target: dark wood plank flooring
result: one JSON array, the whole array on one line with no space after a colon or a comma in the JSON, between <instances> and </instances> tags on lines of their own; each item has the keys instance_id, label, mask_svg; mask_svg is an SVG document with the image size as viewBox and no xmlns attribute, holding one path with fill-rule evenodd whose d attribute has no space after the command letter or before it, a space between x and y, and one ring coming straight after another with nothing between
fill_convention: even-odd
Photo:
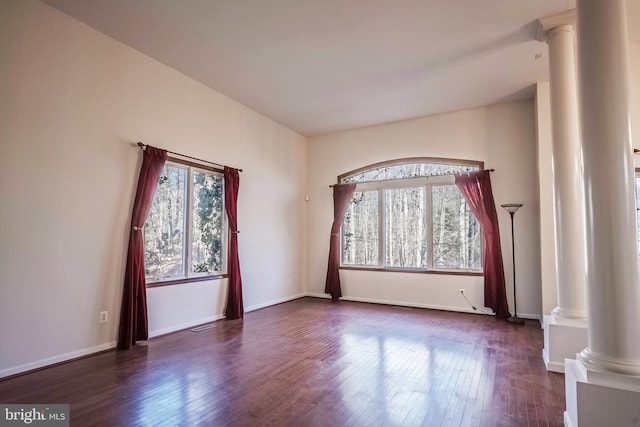
<instances>
[{"instance_id":1,"label":"dark wood plank flooring","mask_svg":"<svg viewBox=\"0 0 640 427\"><path fill-rule=\"evenodd\" d=\"M348 302L332 303L326 300L306 298L248 313L243 321L219 321L203 332L184 331L144 342L130 351L112 351L0 382L0 403L70 403L72 426L198 426L422 426L561 426L564 403L564 376L546 371L541 358L544 337L537 321L520 327L486 316Z\"/></svg>"}]
</instances>

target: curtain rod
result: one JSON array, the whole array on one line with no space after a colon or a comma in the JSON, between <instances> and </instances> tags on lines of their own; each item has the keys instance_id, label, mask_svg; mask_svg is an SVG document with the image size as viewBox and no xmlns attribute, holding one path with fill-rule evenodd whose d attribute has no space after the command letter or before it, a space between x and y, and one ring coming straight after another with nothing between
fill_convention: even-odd
<instances>
[{"instance_id":1,"label":"curtain rod","mask_svg":"<svg viewBox=\"0 0 640 427\"><path fill-rule=\"evenodd\" d=\"M420 177L414 177L417 178L424 178L437 177L444 176L455 175L455 173L448 173L446 174L439 174L426 176ZM494 169L482 169L490 172L494 172L496 170ZM387 180L380 180L383 181L394 181L398 179L389 179ZM331 188L338 184L333 184L328 186L330 187ZM374 181L366 181L369 182L376 182Z\"/></svg>"},{"instance_id":2,"label":"curtain rod","mask_svg":"<svg viewBox=\"0 0 640 427\"><path fill-rule=\"evenodd\" d=\"M213 162L186 155L171 151L167 150L164 150L168 153L182 157L194 160L201 162L224 168L226 166ZM138 142L137 145L142 149L143 149L148 145L141 143L143 142ZM240 172L244 171L242 169L238 169L239 173Z\"/></svg>"}]
</instances>

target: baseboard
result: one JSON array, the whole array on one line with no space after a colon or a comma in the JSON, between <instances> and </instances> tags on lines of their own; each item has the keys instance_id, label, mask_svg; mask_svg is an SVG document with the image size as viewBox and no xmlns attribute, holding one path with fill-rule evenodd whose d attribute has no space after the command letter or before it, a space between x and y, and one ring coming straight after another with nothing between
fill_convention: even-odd
<instances>
[{"instance_id":1,"label":"baseboard","mask_svg":"<svg viewBox=\"0 0 640 427\"><path fill-rule=\"evenodd\" d=\"M536 314L518 313L518 317L521 318L525 319L536 320L540 322L542 325L542 319L541 315Z\"/></svg>"},{"instance_id":2,"label":"baseboard","mask_svg":"<svg viewBox=\"0 0 640 427\"><path fill-rule=\"evenodd\" d=\"M574 427L569 416L568 411L564 411L563 416L564 426L567 427Z\"/></svg>"},{"instance_id":3,"label":"baseboard","mask_svg":"<svg viewBox=\"0 0 640 427\"><path fill-rule=\"evenodd\" d=\"M301 293L294 295L268 302L255 305L249 307L245 307L245 313L258 310L264 308L283 303L297 299L303 298L309 294L306 293Z\"/></svg>"},{"instance_id":4,"label":"baseboard","mask_svg":"<svg viewBox=\"0 0 640 427\"><path fill-rule=\"evenodd\" d=\"M548 353L545 348L542 351L542 355L543 361L547 370L553 372L564 373L565 371L564 363L554 362L550 360Z\"/></svg>"},{"instance_id":5,"label":"baseboard","mask_svg":"<svg viewBox=\"0 0 640 427\"><path fill-rule=\"evenodd\" d=\"M183 323L178 325L174 325L169 327L156 330L152 331L149 331L149 338L155 338L171 333L183 330L197 326L213 322L225 318L225 315L218 315L214 316L210 316L193 321Z\"/></svg>"},{"instance_id":6,"label":"baseboard","mask_svg":"<svg viewBox=\"0 0 640 427\"><path fill-rule=\"evenodd\" d=\"M57 364L63 362L111 349L115 348L117 343L114 341L57 356L18 366L0 370L0 379L33 370ZM468 313L490 315L490 314L479 310L475 311L469 308L464 308L460 307L387 300L379 300L370 298L352 297L343 297L340 299L348 301L411 307ZM223 319L225 315L219 315L208 317L166 328L150 331L149 338L153 338L170 333ZM301 293L294 295L245 308L245 313L283 303L308 296L311 297L328 299L331 297L327 294L309 293ZM519 314L522 318L539 320L539 315Z\"/></svg>"},{"instance_id":7,"label":"baseboard","mask_svg":"<svg viewBox=\"0 0 640 427\"><path fill-rule=\"evenodd\" d=\"M404 301L382 300L369 298L353 297L346 297L341 297L341 300L348 301L369 303L387 305L420 308L469 313L475 314L492 315L488 313L480 310L475 311L470 308L429 304L408 302ZM330 299L330 296L325 294L307 293L307 296L318 298Z\"/></svg>"},{"instance_id":8,"label":"baseboard","mask_svg":"<svg viewBox=\"0 0 640 427\"><path fill-rule=\"evenodd\" d=\"M8 377L13 375L20 374L68 361L115 348L117 343L114 341L95 346L44 359L34 362L6 369L0 371L0 378Z\"/></svg>"},{"instance_id":9,"label":"baseboard","mask_svg":"<svg viewBox=\"0 0 640 427\"><path fill-rule=\"evenodd\" d=\"M346 297L341 297L341 300L349 301L370 303L387 305L402 306L420 308L469 313L477 314L492 315L493 314L483 310L489 310L480 308L476 311L470 308L455 306L449 306L430 304L408 302L404 301L382 300L369 298L355 297L344 296ZM541 321L540 315L534 314L526 314L518 313L519 318ZM327 294L313 293L307 293L306 296L317 298L329 299L331 297Z\"/></svg>"},{"instance_id":10,"label":"baseboard","mask_svg":"<svg viewBox=\"0 0 640 427\"><path fill-rule=\"evenodd\" d=\"M0 379L23 373L41 368L48 367L59 363L68 361L115 348L118 343L114 341L103 344L68 353L26 364L5 369L0 371ZM222 315L210 316L193 321L165 328L149 331L149 339L154 338L174 332L223 319L226 316ZM245 309L245 312L249 312L297 299L307 296L306 292L272 301L251 306Z\"/></svg>"}]
</instances>

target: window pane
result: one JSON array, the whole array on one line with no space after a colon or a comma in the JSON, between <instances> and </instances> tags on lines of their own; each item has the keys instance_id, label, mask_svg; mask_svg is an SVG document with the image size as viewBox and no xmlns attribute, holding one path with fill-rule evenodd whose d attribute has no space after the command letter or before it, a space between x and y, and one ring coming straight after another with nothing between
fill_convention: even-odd
<instances>
[{"instance_id":1,"label":"window pane","mask_svg":"<svg viewBox=\"0 0 640 427\"><path fill-rule=\"evenodd\" d=\"M193 199L192 258L192 272L222 272L222 261L223 249L222 245L223 233L223 179L220 175L197 171L193 171Z\"/></svg>"},{"instance_id":2,"label":"window pane","mask_svg":"<svg viewBox=\"0 0 640 427\"><path fill-rule=\"evenodd\" d=\"M343 224L343 251L342 256L343 264L358 265L379 265L378 253L379 255L378 236L379 223L378 212L378 191L368 191L366 192L355 192L346 212Z\"/></svg>"},{"instance_id":3,"label":"window pane","mask_svg":"<svg viewBox=\"0 0 640 427\"><path fill-rule=\"evenodd\" d=\"M433 268L450 269L481 270L482 266L480 228L478 221L471 212L463 196L455 185L445 185L432 187L433 225Z\"/></svg>"},{"instance_id":4,"label":"window pane","mask_svg":"<svg viewBox=\"0 0 640 427\"><path fill-rule=\"evenodd\" d=\"M385 236L386 244L386 254L385 265L395 267L424 268L426 256L426 239L425 194L424 187L385 190L385 222L386 232Z\"/></svg>"},{"instance_id":5,"label":"window pane","mask_svg":"<svg viewBox=\"0 0 640 427\"><path fill-rule=\"evenodd\" d=\"M367 182L394 179L402 179L429 176L467 172L479 170L479 166L475 165L469 165L442 163L400 163L402 164L389 165L375 168L346 177L342 179L342 183L361 182Z\"/></svg>"},{"instance_id":6,"label":"window pane","mask_svg":"<svg viewBox=\"0 0 640 427\"><path fill-rule=\"evenodd\" d=\"M153 281L168 277L181 276L185 274L184 252L186 193L186 183L187 169L172 165L165 165L161 174L151 207L144 228L145 250L145 273L148 280Z\"/></svg>"}]
</instances>

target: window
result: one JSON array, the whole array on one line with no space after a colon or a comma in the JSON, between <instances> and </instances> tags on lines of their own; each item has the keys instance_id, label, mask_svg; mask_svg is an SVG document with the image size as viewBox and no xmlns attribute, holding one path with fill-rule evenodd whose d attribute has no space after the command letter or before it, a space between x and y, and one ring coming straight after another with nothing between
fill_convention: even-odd
<instances>
[{"instance_id":1,"label":"window","mask_svg":"<svg viewBox=\"0 0 640 427\"><path fill-rule=\"evenodd\" d=\"M454 182L453 173L481 170L483 163L440 159L408 159L403 161L386 162L362 168L339 177L341 183L354 182L358 185L345 214L342 230L342 266L415 271L471 272L477 273L482 271L481 227Z\"/></svg>"},{"instance_id":2,"label":"window","mask_svg":"<svg viewBox=\"0 0 640 427\"><path fill-rule=\"evenodd\" d=\"M226 216L224 208L224 179L221 173L179 163L167 162L161 174L144 228L145 260L145 272L147 282L169 282L196 280L224 274L226 250Z\"/></svg>"}]
</instances>

